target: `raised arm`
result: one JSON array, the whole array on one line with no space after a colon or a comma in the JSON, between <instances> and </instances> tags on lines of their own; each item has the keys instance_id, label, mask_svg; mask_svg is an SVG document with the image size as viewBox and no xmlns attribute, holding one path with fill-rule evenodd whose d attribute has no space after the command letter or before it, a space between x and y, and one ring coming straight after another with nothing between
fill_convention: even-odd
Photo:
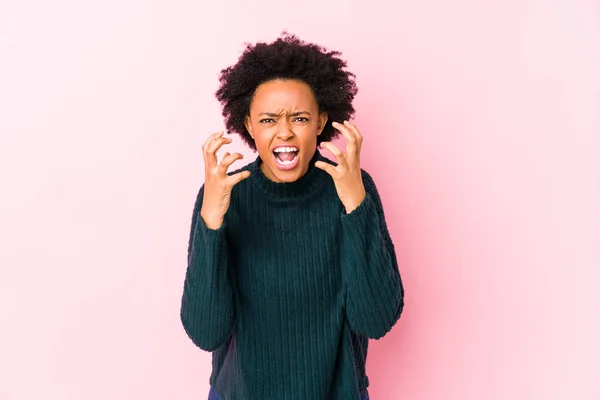
<instances>
[{"instance_id":1,"label":"raised arm","mask_svg":"<svg viewBox=\"0 0 600 400\"><path fill-rule=\"evenodd\" d=\"M226 173L231 164L243 156L238 153L231 154L226 153L220 163L217 162L216 153L221 146L232 141L220 132L210 136L203 147L206 174L205 181L198 194L193 211L191 229L188 247L188 262L180 312L181 320L187 334L198 347L208 351L215 350L226 342L232 332L234 320L234 306L231 286L227 276L228 250L225 235L225 227L224 218L230 203L231 191L236 184L249 176L249 171L244 171L231 175Z\"/></svg>"}]
</instances>

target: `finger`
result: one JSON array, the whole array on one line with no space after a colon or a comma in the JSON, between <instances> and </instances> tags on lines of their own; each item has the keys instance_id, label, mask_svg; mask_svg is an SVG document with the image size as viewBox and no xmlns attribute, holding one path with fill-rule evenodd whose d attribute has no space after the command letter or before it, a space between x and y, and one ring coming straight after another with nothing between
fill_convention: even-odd
<instances>
[{"instance_id":1,"label":"finger","mask_svg":"<svg viewBox=\"0 0 600 400\"><path fill-rule=\"evenodd\" d=\"M247 170L240 172L230 176L228 177L230 178L232 187L250 176L250 171Z\"/></svg>"},{"instance_id":2,"label":"finger","mask_svg":"<svg viewBox=\"0 0 600 400\"><path fill-rule=\"evenodd\" d=\"M343 152L340 149L330 142L322 142L320 145L321 147L326 149L330 151L335 157L338 164L342 164L345 163L344 156Z\"/></svg>"},{"instance_id":3,"label":"finger","mask_svg":"<svg viewBox=\"0 0 600 400\"><path fill-rule=\"evenodd\" d=\"M348 126L347 127L346 123L342 124L337 122L333 122L332 125L333 126L342 133L347 142L352 143L350 142L354 142L357 140L355 132Z\"/></svg>"},{"instance_id":4,"label":"finger","mask_svg":"<svg viewBox=\"0 0 600 400\"><path fill-rule=\"evenodd\" d=\"M362 142L363 138L362 134L360 132L356 126L352 123L348 121L346 121L345 120L344 125L350 128L353 133L354 133L356 138L359 143Z\"/></svg>"},{"instance_id":5,"label":"finger","mask_svg":"<svg viewBox=\"0 0 600 400\"><path fill-rule=\"evenodd\" d=\"M217 159L215 154L210 155L210 149L215 140L221 138L225 132L217 132L210 135L202 147L202 151L204 154L204 161L206 166L210 168L214 167L217 163Z\"/></svg>"},{"instance_id":6,"label":"finger","mask_svg":"<svg viewBox=\"0 0 600 400\"><path fill-rule=\"evenodd\" d=\"M231 165L236 161L243 158L243 155L239 153L235 153L231 154L227 153L227 155L223 158L221 162L220 167L223 171L224 172L226 172Z\"/></svg>"},{"instance_id":7,"label":"finger","mask_svg":"<svg viewBox=\"0 0 600 400\"><path fill-rule=\"evenodd\" d=\"M353 124L348 121L345 121L344 124L354 133L356 140L355 144L354 145L351 149L348 149L348 152L353 159L355 158L358 159L360 158L360 153L362 148L363 138L363 137L357 127Z\"/></svg>"},{"instance_id":8,"label":"finger","mask_svg":"<svg viewBox=\"0 0 600 400\"><path fill-rule=\"evenodd\" d=\"M223 144L231 143L233 139L226 137L219 137L212 140L206 154L212 159L210 160L214 159L215 165L217 161L216 156L216 152L220 149Z\"/></svg>"},{"instance_id":9,"label":"finger","mask_svg":"<svg viewBox=\"0 0 600 400\"><path fill-rule=\"evenodd\" d=\"M338 175L337 169L332 165L326 162L320 161L316 161L314 166L328 173L332 178L336 179Z\"/></svg>"},{"instance_id":10,"label":"finger","mask_svg":"<svg viewBox=\"0 0 600 400\"><path fill-rule=\"evenodd\" d=\"M357 140L355 132L349 127L345 123L341 124L336 122L332 124L336 129L340 131L346 140L347 144L346 148L348 155L352 157L356 154L357 150Z\"/></svg>"},{"instance_id":11,"label":"finger","mask_svg":"<svg viewBox=\"0 0 600 400\"><path fill-rule=\"evenodd\" d=\"M217 132L210 135L209 136L204 143L203 146L204 149L208 149L208 148L214 139L219 137L223 136L224 132L220 131L222 132Z\"/></svg>"}]
</instances>

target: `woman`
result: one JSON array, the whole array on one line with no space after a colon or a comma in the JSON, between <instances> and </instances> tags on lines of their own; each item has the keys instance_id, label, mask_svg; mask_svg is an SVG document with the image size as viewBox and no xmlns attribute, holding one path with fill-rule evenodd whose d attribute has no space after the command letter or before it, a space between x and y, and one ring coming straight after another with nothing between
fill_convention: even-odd
<instances>
[{"instance_id":1,"label":"woman","mask_svg":"<svg viewBox=\"0 0 600 400\"><path fill-rule=\"evenodd\" d=\"M191 340L200 348L213 353L210 399L288 400L368 399L365 363L369 338L380 339L392 328L402 312L404 293L393 244L387 229L380 198L371 176L360 168L360 151L363 138L356 126L347 121L354 113L352 101L357 91L354 78L336 52L327 52L322 47L304 42L292 35L285 34L273 43L249 45L236 64L222 71L217 96L222 105L227 129L238 134L258 155L255 161L234 172L227 171L243 155L226 153L219 163L215 153L232 141L222 132L211 135L203 146L206 175L194 207L181 312L182 323ZM341 133L347 141L345 154L330 142ZM332 152L338 162L332 162L319 153L317 145Z\"/></svg>"}]
</instances>

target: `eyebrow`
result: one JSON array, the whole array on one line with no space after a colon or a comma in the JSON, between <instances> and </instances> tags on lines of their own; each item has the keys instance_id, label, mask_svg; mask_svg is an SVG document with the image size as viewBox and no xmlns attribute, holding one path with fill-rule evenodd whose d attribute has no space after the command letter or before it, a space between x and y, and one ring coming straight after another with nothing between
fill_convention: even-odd
<instances>
[{"instance_id":1,"label":"eyebrow","mask_svg":"<svg viewBox=\"0 0 600 400\"><path fill-rule=\"evenodd\" d=\"M280 116L282 114L264 112L262 113L260 113L259 116L263 116L274 117ZM296 116L298 116L304 114L312 115L307 111L299 111L291 114L289 115L293 117Z\"/></svg>"}]
</instances>

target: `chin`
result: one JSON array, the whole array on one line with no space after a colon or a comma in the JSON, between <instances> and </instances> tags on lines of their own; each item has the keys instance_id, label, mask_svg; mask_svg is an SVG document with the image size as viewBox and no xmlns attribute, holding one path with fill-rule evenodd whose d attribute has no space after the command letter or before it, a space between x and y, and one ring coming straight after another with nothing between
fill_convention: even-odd
<instances>
[{"instance_id":1,"label":"chin","mask_svg":"<svg viewBox=\"0 0 600 400\"><path fill-rule=\"evenodd\" d=\"M275 170L277 171L270 170L270 174L274 176L276 182L283 183L289 183L294 182L300 179L304 174L304 170L292 171L283 171Z\"/></svg>"},{"instance_id":2,"label":"chin","mask_svg":"<svg viewBox=\"0 0 600 400\"><path fill-rule=\"evenodd\" d=\"M275 162L263 163L263 166L268 169L268 173L264 174L270 179L275 182L282 183L289 183L294 182L298 180L305 174L308 169L308 162L302 162L302 159L295 168L291 169L281 169Z\"/></svg>"}]
</instances>

